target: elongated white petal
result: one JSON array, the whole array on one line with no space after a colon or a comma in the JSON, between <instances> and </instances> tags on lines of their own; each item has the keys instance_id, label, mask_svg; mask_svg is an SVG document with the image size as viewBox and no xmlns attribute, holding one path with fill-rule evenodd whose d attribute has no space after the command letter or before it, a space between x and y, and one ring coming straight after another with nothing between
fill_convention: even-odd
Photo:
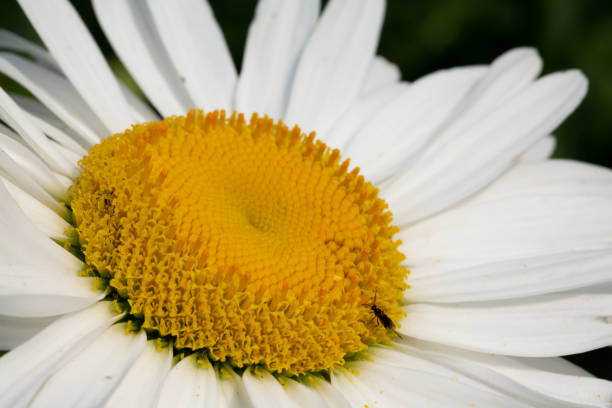
<instances>
[{"instance_id":1,"label":"elongated white petal","mask_svg":"<svg viewBox=\"0 0 612 408\"><path fill-rule=\"evenodd\" d=\"M457 145L467 143L472 136L466 133L461 140L455 140L463 131L507 101L512 97L532 83L541 72L542 60L535 49L527 48L517 48L506 52L493 61L488 71L481 81L473 89L453 115L454 120L449 121L448 126L439 137L428 153L430 158L438 149L442 149L449 143Z\"/></svg>"},{"instance_id":2,"label":"elongated white petal","mask_svg":"<svg viewBox=\"0 0 612 408\"><path fill-rule=\"evenodd\" d=\"M351 365L352 369L359 373L354 374L347 370L336 370L332 372L332 385L340 390L345 397L350 401L352 406L359 407L367 406L372 407L378 406L403 407L408 406L439 407L462 406L511 407L523 407L527 406L509 397L476 388L452 378L375 362L358 362Z\"/></svg>"},{"instance_id":3,"label":"elongated white petal","mask_svg":"<svg viewBox=\"0 0 612 408\"><path fill-rule=\"evenodd\" d=\"M162 386L157 407L161 408L166 407L184 407L217 406L219 398L220 392L215 371L211 364L203 357L196 358L195 353L182 360L175 366L170 371Z\"/></svg>"},{"instance_id":4,"label":"elongated white petal","mask_svg":"<svg viewBox=\"0 0 612 408\"><path fill-rule=\"evenodd\" d=\"M550 158L553 154L556 147L556 140L554 136L548 136L542 139L541 139L526 150L520 157L519 161L528 163L529 162L536 162L545 160Z\"/></svg>"},{"instance_id":5,"label":"elongated white petal","mask_svg":"<svg viewBox=\"0 0 612 408\"><path fill-rule=\"evenodd\" d=\"M318 394L323 398L329 408L348 408L351 406L349 400L343 396L341 392L336 388L333 387L327 380L314 378L310 377L310 381Z\"/></svg>"},{"instance_id":6,"label":"elongated white petal","mask_svg":"<svg viewBox=\"0 0 612 408\"><path fill-rule=\"evenodd\" d=\"M50 0L42 3L35 0L19 0L20 4L28 18L59 65L83 98L104 124L110 132L119 132L129 128L131 124L137 122L129 105L126 101L118 83L91 35L70 3L63 0ZM63 22L58 26L57 21Z\"/></svg>"},{"instance_id":7,"label":"elongated white petal","mask_svg":"<svg viewBox=\"0 0 612 408\"><path fill-rule=\"evenodd\" d=\"M54 175L62 184L66 190L67 191L73 185L74 181L74 180L60 174L56 173L54 173Z\"/></svg>"},{"instance_id":8,"label":"elongated white petal","mask_svg":"<svg viewBox=\"0 0 612 408\"><path fill-rule=\"evenodd\" d=\"M283 391L286 395L288 400L303 408L316 407L325 408L329 406L328 402L323 397L317 390L292 379L283 379Z\"/></svg>"},{"instance_id":9,"label":"elongated white petal","mask_svg":"<svg viewBox=\"0 0 612 408\"><path fill-rule=\"evenodd\" d=\"M612 202L612 172L608 169L572 161L553 160L519 165L471 200L460 206L401 231L398 236L403 242L401 249L403 253L410 254L409 268L414 279L458 269L491 263L566 253L574 252L603 250L612 248L612 221L608 215Z\"/></svg>"},{"instance_id":10,"label":"elongated white petal","mask_svg":"<svg viewBox=\"0 0 612 408\"><path fill-rule=\"evenodd\" d=\"M118 81L121 92L124 97L126 102L130 109L134 122L131 124L138 123L159 121L160 119L159 115L153 111L147 103L133 92L129 87L122 82Z\"/></svg>"},{"instance_id":11,"label":"elongated white petal","mask_svg":"<svg viewBox=\"0 0 612 408\"><path fill-rule=\"evenodd\" d=\"M0 349L5 350L10 350L23 343L38 333L54 321L57 317L29 318L17 317L0 315Z\"/></svg>"},{"instance_id":12,"label":"elongated white petal","mask_svg":"<svg viewBox=\"0 0 612 408\"><path fill-rule=\"evenodd\" d=\"M444 303L506 299L558 292L599 284L612 283L612 248L600 250L575 251L564 253L543 255L484 264L466 268L450 270L434 274L414 277L409 276L408 283L412 286L404 295L409 302L431 302Z\"/></svg>"},{"instance_id":13,"label":"elongated white petal","mask_svg":"<svg viewBox=\"0 0 612 408\"><path fill-rule=\"evenodd\" d=\"M112 302L100 302L86 310L67 315L54 322L31 339L0 358L0 405L14 407L25 406L46 380L108 327L124 315L113 313ZM22 405L17 404L18 400Z\"/></svg>"},{"instance_id":14,"label":"elongated white petal","mask_svg":"<svg viewBox=\"0 0 612 408\"><path fill-rule=\"evenodd\" d=\"M61 206L55 197L53 197L30 175L4 150L0 148L0 176L17 186L43 204L52 210L63 216L67 216L67 210Z\"/></svg>"},{"instance_id":15,"label":"elongated white petal","mask_svg":"<svg viewBox=\"0 0 612 408\"><path fill-rule=\"evenodd\" d=\"M117 324L109 328L75 356L63 367L49 378L31 402L30 407L69 406L97 407L104 403L112 391L121 381L131 366L141 353L146 342L146 335L143 330L136 334L127 334L125 324Z\"/></svg>"},{"instance_id":16,"label":"elongated white petal","mask_svg":"<svg viewBox=\"0 0 612 408\"><path fill-rule=\"evenodd\" d=\"M385 191L385 195L396 219L400 224L407 224L431 215L452 205L470 196L483 188L498 177L516 162L521 153L538 140L547 135L572 112L584 96L587 86L586 78L578 71L567 71L546 76L508 100L499 108L485 117L467 130L465 135L458 136L453 143L448 143L434 156L437 163L429 165L423 160L401 176ZM464 138L469 132L469 137Z\"/></svg>"},{"instance_id":17,"label":"elongated white petal","mask_svg":"<svg viewBox=\"0 0 612 408\"><path fill-rule=\"evenodd\" d=\"M229 408L253 408L253 404L250 400L241 376L234 372L232 368L225 364L220 370L220 373L218 379L220 393L219 400L219 406Z\"/></svg>"},{"instance_id":18,"label":"elongated white petal","mask_svg":"<svg viewBox=\"0 0 612 408\"><path fill-rule=\"evenodd\" d=\"M162 43L156 30L149 10L145 3L140 1L112 0L95 0L93 4L96 15L107 37L120 58L154 106L165 116L185 114L194 105L178 75Z\"/></svg>"},{"instance_id":19,"label":"elongated white petal","mask_svg":"<svg viewBox=\"0 0 612 408\"><path fill-rule=\"evenodd\" d=\"M587 371L566 359L561 357L539 358L535 359L531 358L524 358L516 357L512 359L534 368L538 370L580 377L594 378L594 376Z\"/></svg>"},{"instance_id":20,"label":"elongated white petal","mask_svg":"<svg viewBox=\"0 0 612 408\"><path fill-rule=\"evenodd\" d=\"M8 154L14 161L20 165L25 172L50 194L59 199L66 198L66 192L59 181L52 175L50 169L29 149L21 143L22 139L12 131L4 126L0 124L0 148Z\"/></svg>"},{"instance_id":21,"label":"elongated white petal","mask_svg":"<svg viewBox=\"0 0 612 408\"><path fill-rule=\"evenodd\" d=\"M381 111L385 109L402 94L407 90L408 84L403 83L394 84L359 97L343 115L336 121L331 129L326 133L317 133L317 137L330 146L341 149L342 153L345 146L350 143L351 139L374 117Z\"/></svg>"},{"instance_id":22,"label":"elongated white petal","mask_svg":"<svg viewBox=\"0 0 612 408\"><path fill-rule=\"evenodd\" d=\"M109 408L118 407L154 407L156 403L161 386L165 379L171 367L173 354L172 347L168 347L158 350L155 341L148 341L146 344L142 353L134 363L120 383L106 402L105 406Z\"/></svg>"},{"instance_id":23,"label":"elongated white petal","mask_svg":"<svg viewBox=\"0 0 612 408\"><path fill-rule=\"evenodd\" d=\"M370 63L360 94L364 95L394 84L400 81L401 77L401 73L397 65L388 61L388 60L381 56L376 56Z\"/></svg>"},{"instance_id":24,"label":"elongated white petal","mask_svg":"<svg viewBox=\"0 0 612 408\"><path fill-rule=\"evenodd\" d=\"M39 117L28 113L28 117L32 123L36 126L50 138L63 147L73 152L81 157L85 156L87 152L76 140L59 128Z\"/></svg>"},{"instance_id":25,"label":"elongated white petal","mask_svg":"<svg viewBox=\"0 0 612 408\"><path fill-rule=\"evenodd\" d=\"M26 96L15 94L10 94L11 98L25 111L29 120L45 134L59 144L77 154L83 157L88 151L83 148L81 142L82 138L77 135L55 116L51 111L35 99Z\"/></svg>"},{"instance_id":26,"label":"elongated white petal","mask_svg":"<svg viewBox=\"0 0 612 408\"><path fill-rule=\"evenodd\" d=\"M368 406L368 403L379 405L380 399L375 396L364 387L361 387L360 384L354 384L352 380L354 378L347 373L339 369L332 372L330 376L332 385L349 403L351 407L355 407ZM384 394L384 389L377 392L380 396ZM397 403L389 406L400 406ZM383 391L381 395L380 391Z\"/></svg>"},{"instance_id":27,"label":"elongated white petal","mask_svg":"<svg viewBox=\"0 0 612 408\"><path fill-rule=\"evenodd\" d=\"M0 310L6 315L20 317L43 317L59 315L82 309L95 303L105 296L104 291L96 291L94 278L72 276L58 276L52 273L44 274L25 267L18 267L8 271L2 270L0 274ZM16 272L10 271L20 269Z\"/></svg>"},{"instance_id":28,"label":"elongated white petal","mask_svg":"<svg viewBox=\"0 0 612 408\"><path fill-rule=\"evenodd\" d=\"M258 3L254 20L250 25L244 56L242 69L236 92L236 109L249 117L255 111L261 115L266 114L273 118L281 118L285 111L298 61L304 46L314 28L319 12L320 0L295 1L277 0L263 0Z\"/></svg>"},{"instance_id":29,"label":"elongated white petal","mask_svg":"<svg viewBox=\"0 0 612 408\"><path fill-rule=\"evenodd\" d=\"M0 117L6 123L11 126L16 133L18 133L28 146L52 169L68 177L75 177L78 173L78 169L73 165L64 159L55 147L38 128L31 123L26 114L10 97L4 90L0 89Z\"/></svg>"},{"instance_id":30,"label":"elongated white petal","mask_svg":"<svg viewBox=\"0 0 612 408\"><path fill-rule=\"evenodd\" d=\"M424 356L419 352L414 351L407 346L398 346L395 342L390 346L375 346L369 349L371 358L374 363L383 365L408 369L441 377L453 380L477 389L489 392L494 391L491 387L477 380L475 380L455 369L446 366Z\"/></svg>"},{"instance_id":31,"label":"elongated white petal","mask_svg":"<svg viewBox=\"0 0 612 408\"><path fill-rule=\"evenodd\" d=\"M44 235L26 216L11 197L3 183L0 183L0 260L3 266L2 272L18 275L21 270L35 271L41 274L46 274L58 276L75 276L80 270L83 263L67 251Z\"/></svg>"},{"instance_id":32,"label":"elongated white petal","mask_svg":"<svg viewBox=\"0 0 612 408\"><path fill-rule=\"evenodd\" d=\"M497 369L505 375L526 386L557 399L569 402L578 406L608 406L612 400L612 382L597 378L584 372L582 368L575 366L562 358L534 359L520 358L513 359L514 364L500 364Z\"/></svg>"},{"instance_id":33,"label":"elongated white petal","mask_svg":"<svg viewBox=\"0 0 612 408\"><path fill-rule=\"evenodd\" d=\"M0 71L22 85L29 91L49 109L75 131L77 135L81 135L86 147L99 142L102 137L107 136L109 132L86 104L70 82L63 76L16 55L5 53L0 53Z\"/></svg>"},{"instance_id":34,"label":"elongated white petal","mask_svg":"<svg viewBox=\"0 0 612 408\"><path fill-rule=\"evenodd\" d=\"M446 305L438 304L414 304L404 307L407 317L402 320L400 332L405 335L476 351L528 357L546 357L577 353L612 344L612 325L608 318L612 313L612 294L584 291L579 291L528 298L494 302L484 302Z\"/></svg>"},{"instance_id":35,"label":"elongated white petal","mask_svg":"<svg viewBox=\"0 0 612 408\"><path fill-rule=\"evenodd\" d=\"M12 32L0 28L0 49L9 50L30 55L37 63L57 72L60 72L61 70L51 55L39 45L24 38Z\"/></svg>"},{"instance_id":36,"label":"elongated white petal","mask_svg":"<svg viewBox=\"0 0 612 408\"><path fill-rule=\"evenodd\" d=\"M269 407L270 401L273 401L280 406L290 408L298 408L301 406L289 396L284 390L282 385L271 374L261 368L257 373L252 373L251 370L246 370L242 376L249 398L255 408L262 408Z\"/></svg>"},{"instance_id":37,"label":"elongated white petal","mask_svg":"<svg viewBox=\"0 0 612 408\"><path fill-rule=\"evenodd\" d=\"M384 13L384 2L379 0L332 0L328 4L300 59L285 118L290 126L297 124L307 132L311 131L326 132L337 118L347 109L360 93L369 66L374 56Z\"/></svg>"},{"instance_id":38,"label":"elongated white petal","mask_svg":"<svg viewBox=\"0 0 612 408\"><path fill-rule=\"evenodd\" d=\"M62 157L77 168L78 168L78 163L83 157L83 155L74 152L61 144L50 138L51 139L51 143L54 147L60 154ZM67 186L69 187L73 184L71 183Z\"/></svg>"},{"instance_id":39,"label":"elongated white petal","mask_svg":"<svg viewBox=\"0 0 612 408\"><path fill-rule=\"evenodd\" d=\"M396 172L403 164L413 162L434 139L436 130L442 126L456 107L474 85L486 72L485 67L474 67L456 68L437 72L428 75L414 82L398 97L366 122L365 126L354 136L346 147L344 153L359 165L367 179L375 183L380 182Z\"/></svg>"},{"instance_id":40,"label":"elongated white petal","mask_svg":"<svg viewBox=\"0 0 612 408\"><path fill-rule=\"evenodd\" d=\"M596 379L562 358L514 358L473 352L437 344L415 340L411 340L398 347L404 352L410 353L415 352L422 357L472 378L503 393L533 406L550 408L573 407L590 407L605 406L612 392L612 382Z\"/></svg>"},{"instance_id":41,"label":"elongated white petal","mask_svg":"<svg viewBox=\"0 0 612 408\"><path fill-rule=\"evenodd\" d=\"M180 78L198 108L209 110L220 109L231 110L233 103L232 99L236 82L237 74L230 54L220 29L207 2L198 0L180 0L173 2L169 2L162 0L149 0L148 3L156 28Z\"/></svg>"}]
</instances>

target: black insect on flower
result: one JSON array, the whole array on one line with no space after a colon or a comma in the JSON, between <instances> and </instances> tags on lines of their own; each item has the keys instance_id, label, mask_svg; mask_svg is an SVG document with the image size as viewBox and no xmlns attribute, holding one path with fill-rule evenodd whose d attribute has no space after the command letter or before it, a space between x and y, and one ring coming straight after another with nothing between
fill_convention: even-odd
<instances>
[{"instance_id":1,"label":"black insect on flower","mask_svg":"<svg viewBox=\"0 0 612 408\"><path fill-rule=\"evenodd\" d=\"M371 310L374 315L371 320L376 319L377 324L381 324L384 328L388 330L392 330L399 338L402 338L400 334L395 330L396 326L389 316L380 308L376 304L376 299L377 291L375 291L375 295L372 304L366 304L366 306L369 306Z\"/></svg>"}]
</instances>

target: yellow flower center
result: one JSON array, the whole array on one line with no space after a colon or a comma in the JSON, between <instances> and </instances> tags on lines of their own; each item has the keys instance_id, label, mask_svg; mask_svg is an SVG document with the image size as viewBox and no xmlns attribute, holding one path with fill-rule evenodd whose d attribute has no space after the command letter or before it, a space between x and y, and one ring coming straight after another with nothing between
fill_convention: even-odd
<instances>
[{"instance_id":1,"label":"yellow flower center","mask_svg":"<svg viewBox=\"0 0 612 408\"><path fill-rule=\"evenodd\" d=\"M101 276L108 279L117 296L127 299L132 317L153 333L172 338L177 349L202 350L214 361L226 361L237 367L260 364L272 372L295 375L329 369L344 362L344 358L386 339L389 327L373 311L374 297L377 310L393 323L403 316L400 307L407 271L399 265L404 257L398 250L399 241L392 240L397 228L390 225L391 216L376 189L345 162L340 163L339 152L294 128L254 115L249 124L237 113L226 119L224 112L203 113L191 110L186 117L172 117L160 122L137 125L96 145L80 163L83 172L72 188L72 207L85 260Z\"/></svg>"}]
</instances>

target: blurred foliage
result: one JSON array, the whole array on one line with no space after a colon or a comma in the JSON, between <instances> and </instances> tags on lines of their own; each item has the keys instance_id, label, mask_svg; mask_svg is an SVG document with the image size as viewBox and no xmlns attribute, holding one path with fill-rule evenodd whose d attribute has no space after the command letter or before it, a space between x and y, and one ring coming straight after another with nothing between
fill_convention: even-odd
<instances>
[{"instance_id":1,"label":"blurred foliage","mask_svg":"<svg viewBox=\"0 0 612 408\"><path fill-rule=\"evenodd\" d=\"M435 70L456 66L488 63L506 50L518 46L531 46L537 48L543 57L545 73L571 68L581 68L590 80L590 90L582 106L554 133L558 138L557 157L574 158L612 167L612 64L612 0L444 0L426 1L388 0L385 24L378 53L400 66L404 78L411 81ZM236 63L240 66L244 44L256 2L252 0L210 0ZM89 0L72 0L110 62L111 67L123 80L136 87L133 81L117 59L97 23ZM41 42L14 0L3 0L0 27L16 32L25 37ZM573 361L601 377L612 379L612 347L571 357ZM0 85L14 91L24 91L4 78L0 78Z\"/></svg>"}]
</instances>

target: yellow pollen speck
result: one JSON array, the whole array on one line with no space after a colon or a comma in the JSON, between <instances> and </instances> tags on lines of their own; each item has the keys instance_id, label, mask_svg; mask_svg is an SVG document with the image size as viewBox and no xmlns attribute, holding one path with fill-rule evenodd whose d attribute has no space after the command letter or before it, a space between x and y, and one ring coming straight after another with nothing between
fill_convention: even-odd
<instances>
[{"instance_id":1,"label":"yellow pollen speck","mask_svg":"<svg viewBox=\"0 0 612 408\"><path fill-rule=\"evenodd\" d=\"M81 246L87 264L101 277L109 280L114 295L127 301L129 314L142 323L141 327L168 337L177 349L201 350L212 361L228 362L232 366L260 365L273 372L294 375L325 370L344 363L345 356L367 349L367 345L388 339L387 332L370 309L376 294L376 306L394 323L403 317L400 305L407 271L399 265L405 257L398 251L399 241L392 239L398 228L390 225L391 214L375 188L333 150L298 128L288 129L284 124L254 115L248 123L237 113L226 119L224 111L207 113L191 110L186 117L170 117L161 122L136 125L95 145L80 163L83 172L72 187L72 209Z\"/></svg>"}]
</instances>

